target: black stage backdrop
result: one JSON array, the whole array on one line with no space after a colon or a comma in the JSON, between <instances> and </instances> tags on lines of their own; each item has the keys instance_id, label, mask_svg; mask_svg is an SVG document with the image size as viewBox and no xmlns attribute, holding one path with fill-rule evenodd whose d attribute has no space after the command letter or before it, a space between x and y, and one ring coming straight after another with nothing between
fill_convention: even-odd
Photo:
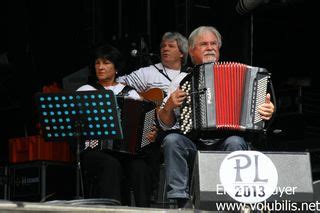
<instances>
[{"instance_id":1,"label":"black stage backdrop","mask_svg":"<svg viewBox=\"0 0 320 213\"><path fill-rule=\"evenodd\" d=\"M8 162L8 138L37 134L35 126L37 119L33 98L35 93L41 91L42 87L56 82L61 85L64 77L87 66L89 49L96 43L106 41L120 48L127 61L127 68L124 72L129 73L136 68L148 64L150 60L130 57L130 50L135 49L157 53L159 49L159 42L163 33L167 31L178 31L187 36L196 27L202 25L212 25L218 28L223 37L223 46L221 52L221 61L235 61L267 68L272 74L278 102L278 110L273 129L285 129L281 135L269 135L267 150L300 150L320 148L317 142L319 138L318 106L319 102L317 90L317 55L318 38L315 33L319 20L314 1L286 0L256 1L257 5L250 5L251 1L241 0L133 0L78 0L60 1L2 0L0 4L0 96L1 100L0 111L1 116L0 133L0 160L2 165ZM247 8L239 8L239 1ZM156 57L152 62L158 62Z\"/></svg>"}]
</instances>

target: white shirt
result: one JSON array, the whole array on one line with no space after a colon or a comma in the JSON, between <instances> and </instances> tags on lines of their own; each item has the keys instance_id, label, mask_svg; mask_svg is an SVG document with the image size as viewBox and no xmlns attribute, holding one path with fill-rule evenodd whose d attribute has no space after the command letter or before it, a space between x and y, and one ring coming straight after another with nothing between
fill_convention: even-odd
<instances>
[{"instance_id":1,"label":"white shirt","mask_svg":"<svg viewBox=\"0 0 320 213\"><path fill-rule=\"evenodd\" d=\"M103 87L107 90L111 90L113 91L115 95L117 95L122 91L125 86L125 85L118 83L118 84L113 86ZM141 96L134 90L130 90L127 97L136 100L141 100ZM90 85L84 85L77 89L77 91L86 91L97 90L97 89Z\"/></svg>"},{"instance_id":2,"label":"white shirt","mask_svg":"<svg viewBox=\"0 0 320 213\"><path fill-rule=\"evenodd\" d=\"M179 74L181 70L176 70L167 68L162 65L162 63L157 63L157 64L146 67L144 67L132 72L131 74L119 77L115 80L118 82L121 82L133 87L139 92L144 92L152 88L159 88L164 91L165 94L168 94L168 88L171 82L171 81L164 76L159 70L161 70L172 80L176 78ZM154 68L155 65L158 69Z\"/></svg>"}]
</instances>

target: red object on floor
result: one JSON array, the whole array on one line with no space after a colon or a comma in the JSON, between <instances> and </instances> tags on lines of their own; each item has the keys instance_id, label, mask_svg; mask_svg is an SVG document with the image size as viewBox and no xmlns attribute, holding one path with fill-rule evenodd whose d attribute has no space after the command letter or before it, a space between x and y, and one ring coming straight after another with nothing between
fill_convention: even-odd
<instances>
[{"instance_id":1,"label":"red object on floor","mask_svg":"<svg viewBox=\"0 0 320 213\"><path fill-rule=\"evenodd\" d=\"M11 163L28 162L26 161L44 160L52 161L71 162L71 156L70 147L67 142L47 142L39 135L34 136L24 137L9 139L9 162Z\"/></svg>"}]
</instances>

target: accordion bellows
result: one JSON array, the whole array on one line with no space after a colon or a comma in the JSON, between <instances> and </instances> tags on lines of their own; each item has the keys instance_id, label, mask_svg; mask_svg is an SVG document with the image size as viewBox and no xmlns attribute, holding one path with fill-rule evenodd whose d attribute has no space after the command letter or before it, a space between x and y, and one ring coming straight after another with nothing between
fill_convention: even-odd
<instances>
[{"instance_id":1,"label":"accordion bellows","mask_svg":"<svg viewBox=\"0 0 320 213\"><path fill-rule=\"evenodd\" d=\"M230 130L237 130L242 131L247 130L258 131L264 128L264 122L260 117L258 111L258 106L265 102L267 87L270 75L266 69L262 68L249 66L244 64L231 62L225 62L223 63L208 63L197 66L181 81L180 86L188 95L180 110L180 125L181 131L185 134L192 131Z\"/></svg>"}]
</instances>

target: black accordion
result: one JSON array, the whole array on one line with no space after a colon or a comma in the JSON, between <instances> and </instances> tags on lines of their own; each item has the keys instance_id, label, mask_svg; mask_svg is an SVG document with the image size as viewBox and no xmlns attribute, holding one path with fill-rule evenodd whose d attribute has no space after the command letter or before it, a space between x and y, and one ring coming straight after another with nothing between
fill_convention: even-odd
<instances>
[{"instance_id":1,"label":"black accordion","mask_svg":"<svg viewBox=\"0 0 320 213\"><path fill-rule=\"evenodd\" d=\"M223 63L209 63L195 66L191 72L180 82L180 86L188 95L180 109L180 128L183 134L195 131L198 132L207 132L212 130L259 131L264 128L264 122L261 118L257 110L258 106L265 102L266 94L270 75L266 69L262 68L249 66L244 64L229 62Z\"/></svg>"},{"instance_id":2,"label":"black accordion","mask_svg":"<svg viewBox=\"0 0 320 213\"><path fill-rule=\"evenodd\" d=\"M84 150L89 149L94 149L107 150L131 154L138 154L144 151L151 143L146 139L146 135L150 132L154 124L156 114L155 109L155 103L148 101L142 101L125 98L121 97L117 97L118 111L120 118L122 129L123 135L123 139L119 140L106 140L102 139L86 140L83 148Z\"/></svg>"}]
</instances>

